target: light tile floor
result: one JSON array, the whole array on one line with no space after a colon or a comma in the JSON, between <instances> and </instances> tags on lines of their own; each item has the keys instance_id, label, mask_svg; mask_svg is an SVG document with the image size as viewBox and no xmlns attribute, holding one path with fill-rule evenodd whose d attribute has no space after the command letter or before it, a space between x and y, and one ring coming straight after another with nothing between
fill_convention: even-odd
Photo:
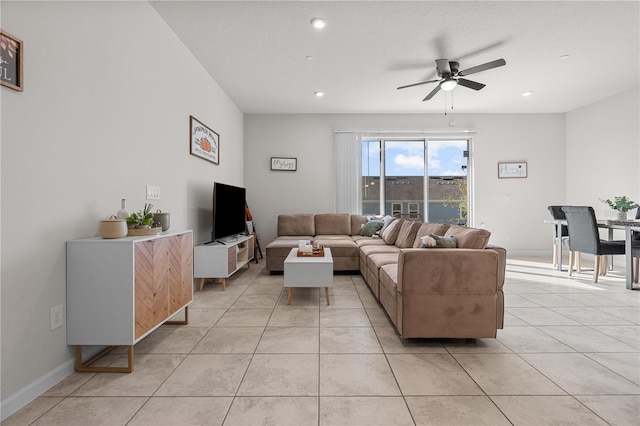
<instances>
[{"instance_id":1,"label":"light tile floor","mask_svg":"<svg viewBox=\"0 0 640 426\"><path fill-rule=\"evenodd\" d=\"M640 291L626 291L621 270L615 270L593 285L590 270L570 278L553 270L547 257L521 257L508 260L505 290L505 326L496 339L459 340L441 339L401 340L359 275L336 275L329 307L319 289L295 289L291 306L287 306L282 275L265 275L262 265L253 264L230 280L224 293L219 284L208 282L203 292L196 292L188 326L163 326L136 345L134 374L74 373L1 424L6 425L438 425L640 425ZM113 354L107 362L124 363L123 355Z\"/></svg>"}]
</instances>

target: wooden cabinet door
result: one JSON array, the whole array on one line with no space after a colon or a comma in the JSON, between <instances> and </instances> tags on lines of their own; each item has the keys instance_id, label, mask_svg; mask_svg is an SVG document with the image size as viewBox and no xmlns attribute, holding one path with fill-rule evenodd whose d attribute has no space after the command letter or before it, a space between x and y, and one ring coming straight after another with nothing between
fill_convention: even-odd
<instances>
[{"instance_id":1,"label":"wooden cabinet door","mask_svg":"<svg viewBox=\"0 0 640 426\"><path fill-rule=\"evenodd\" d=\"M174 314L186 304L192 300L193 284L193 254L192 233L186 233L168 238L169 244L168 250L169 280L169 315Z\"/></svg>"},{"instance_id":2,"label":"wooden cabinet door","mask_svg":"<svg viewBox=\"0 0 640 426\"><path fill-rule=\"evenodd\" d=\"M169 314L169 265L167 261L169 242L168 237L135 244L135 339L139 338L157 324L166 320Z\"/></svg>"}]
</instances>

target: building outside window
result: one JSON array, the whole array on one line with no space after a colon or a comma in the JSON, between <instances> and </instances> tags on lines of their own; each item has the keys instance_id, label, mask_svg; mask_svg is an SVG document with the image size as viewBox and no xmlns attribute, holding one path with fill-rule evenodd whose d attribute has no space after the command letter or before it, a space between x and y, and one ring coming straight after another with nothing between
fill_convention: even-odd
<instances>
[{"instance_id":1,"label":"building outside window","mask_svg":"<svg viewBox=\"0 0 640 426\"><path fill-rule=\"evenodd\" d=\"M467 186L468 154L468 140L363 140L362 145L362 214L381 214L431 222L466 224L469 204Z\"/></svg>"}]
</instances>

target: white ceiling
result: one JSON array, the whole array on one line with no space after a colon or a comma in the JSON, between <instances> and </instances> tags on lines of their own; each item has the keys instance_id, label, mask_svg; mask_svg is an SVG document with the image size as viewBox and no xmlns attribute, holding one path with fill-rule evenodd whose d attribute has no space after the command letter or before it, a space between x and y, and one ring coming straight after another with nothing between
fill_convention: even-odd
<instances>
[{"instance_id":1,"label":"white ceiling","mask_svg":"<svg viewBox=\"0 0 640 426\"><path fill-rule=\"evenodd\" d=\"M441 90L431 101L421 101L434 87L434 83L397 91L399 86L435 78L435 59L460 60L460 70L503 57L508 65L467 77L488 86L478 92L462 87L453 90L455 112L462 113L548 113L566 112L636 86L639 82L639 39L640 25L638 1L613 2L609 1L407 1L294 1L286 2L264 1L151 1L152 6L241 110L246 113L436 113L444 111L445 95ZM322 16L328 23L322 31L311 28L310 19ZM326 92L324 98L315 98L314 91ZM528 89L534 92L529 98L521 95Z\"/></svg>"}]
</instances>

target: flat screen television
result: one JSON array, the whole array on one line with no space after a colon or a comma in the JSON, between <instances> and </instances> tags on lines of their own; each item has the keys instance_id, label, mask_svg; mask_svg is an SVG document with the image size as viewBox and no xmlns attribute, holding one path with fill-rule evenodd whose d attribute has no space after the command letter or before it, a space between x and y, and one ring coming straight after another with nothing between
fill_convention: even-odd
<instances>
[{"instance_id":1,"label":"flat screen television","mask_svg":"<svg viewBox=\"0 0 640 426\"><path fill-rule=\"evenodd\" d=\"M246 192L245 188L225 184L215 181L213 193L213 210L212 241L228 239L234 236L245 232L246 228L246 215L245 208L246 204L245 200Z\"/></svg>"}]
</instances>

